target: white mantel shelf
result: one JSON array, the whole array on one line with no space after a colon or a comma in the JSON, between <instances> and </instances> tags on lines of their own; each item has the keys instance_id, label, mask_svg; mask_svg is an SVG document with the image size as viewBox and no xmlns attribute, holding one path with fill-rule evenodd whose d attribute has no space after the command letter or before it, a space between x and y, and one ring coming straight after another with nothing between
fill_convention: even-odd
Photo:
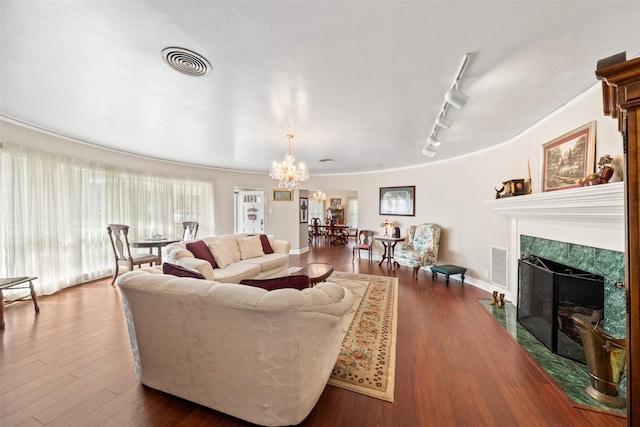
<instances>
[{"instance_id":1,"label":"white mantel shelf","mask_svg":"<svg viewBox=\"0 0 640 427\"><path fill-rule=\"evenodd\" d=\"M521 219L537 221L542 221L596 223L605 223L610 222L624 224L624 181L606 184L518 196L488 201L486 203L498 213L513 219Z\"/></svg>"}]
</instances>

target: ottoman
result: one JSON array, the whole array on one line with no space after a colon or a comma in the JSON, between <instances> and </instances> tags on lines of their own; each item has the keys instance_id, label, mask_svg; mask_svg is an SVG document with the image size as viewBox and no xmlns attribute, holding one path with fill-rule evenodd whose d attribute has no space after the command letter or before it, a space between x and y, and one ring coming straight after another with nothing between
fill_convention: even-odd
<instances>
[{"instance_id":1,"label":"ottoman","mask_svg":"<svg viewBox=\"0 0 640 427\"><path fill-rule=\"evenodd\" d=\"M462 286L464 286L464 280L465 276L466 268L454 265L448 264L449 265L431 266L430 269L432 273L432 281L436 281L435 280L437 273L445 275L445 281L447 288L449 281L449 276L455 274L460 274L462 281Z\"/></svg>"}]
</instances>

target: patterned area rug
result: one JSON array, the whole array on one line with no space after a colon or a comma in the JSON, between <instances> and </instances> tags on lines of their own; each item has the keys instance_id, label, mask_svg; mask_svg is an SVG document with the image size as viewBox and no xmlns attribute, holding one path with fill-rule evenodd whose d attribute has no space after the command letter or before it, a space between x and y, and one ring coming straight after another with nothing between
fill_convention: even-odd
<instances>
[{"instance_id":1,"label":"patterned area rug","mask_svg":"<svg viewBox=\"0 0 640 427\"><path fill-rule=\"evenodd\" d=\"M345 334L341 351L328 384L387 401L393 402L394 396L396 346L398 280L392 277L334 272L328 280L351 290L355 298L353 308L345 317Z\"/></svg>"}]
</instances>

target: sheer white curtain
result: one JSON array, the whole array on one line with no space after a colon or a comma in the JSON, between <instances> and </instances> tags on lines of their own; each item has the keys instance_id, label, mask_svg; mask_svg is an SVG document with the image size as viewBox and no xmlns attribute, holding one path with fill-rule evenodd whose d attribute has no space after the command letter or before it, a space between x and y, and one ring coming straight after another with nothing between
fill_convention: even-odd
<instances>
[{"instance_id":1,"label":"sheer white curtain","mask_svg":"<svg viewBox=\"0 0 640 427\"><path fill-rule=\"evenodd\" d=\"M325 215L324 206L324 200L318 200L310 198L308 205L308 212L309 224L312 218L319 218L323 220Z\"/></svg>"},{"instance_id":2,"label":"sheer white curtain","mask_svg":"<svg viewBox=\"0 0 640 427\"><path fill-rule=\"evenodd\" d=\"M114 257L105 226L111 222L130 225L131 239L145 239L156 233L168 237L181 237L183 221L197 221L201 223L201 230L213 232L214 185L212 181L148 175L144 173L92 164L4 142L0 152L0 277L39 276L34 283L39 294L50 294L71 285L113 274Z\"/></svg>"},{"instance_id":3,"label":"sheer white curtain","mask_svg":"<svg viewBox=\"0 0 640 427\"><path fill-rule=\"evenodd\" d=\"M347 197L346 212L346 222L348 226L358 228L358 198Z\"/></svg>"}]
</instances>

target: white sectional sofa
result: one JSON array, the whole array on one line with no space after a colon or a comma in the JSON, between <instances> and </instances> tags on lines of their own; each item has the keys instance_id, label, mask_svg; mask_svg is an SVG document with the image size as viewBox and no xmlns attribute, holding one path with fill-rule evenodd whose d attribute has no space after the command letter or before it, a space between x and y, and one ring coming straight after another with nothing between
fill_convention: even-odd
<instances>
[{"instance_id":1,"label":"white sectional sofa","mask_svg":"<svg viewBox=\"0 0 640 427\"><path fill-rule=\"evenodd\" d=\"M180 265L200 272L206 279L229 283L237 283L244 279L260 279L287 276L288 275L290 242L276 239L270 235L229 234L220 236L206 237L198 240L205 241L217 265L215 268L207 261L195 257L193 253L187 249L187 245L194 242L180 242L167 245L165 252L165 262ZM267 239L274 253L265 254L263 243L260 239Z\"/></svg>"},{"instance_id":2,"label":"white sectional sofa","mask_svg":"<svg viewBox=\"0 0 640 427\"><path fill-rule=\"evenodd\" d=\"M141 382L148 386L256 424L269 426L294 425L304 420L316 404L326 385L341 349L343 316L353 306L353 295L349 290L330 282L319 283L314 288L266 290L250 286L168 275L155 268L144 268L123 274L118 279L137 374Z\"/></svg>"}]
</instances>

